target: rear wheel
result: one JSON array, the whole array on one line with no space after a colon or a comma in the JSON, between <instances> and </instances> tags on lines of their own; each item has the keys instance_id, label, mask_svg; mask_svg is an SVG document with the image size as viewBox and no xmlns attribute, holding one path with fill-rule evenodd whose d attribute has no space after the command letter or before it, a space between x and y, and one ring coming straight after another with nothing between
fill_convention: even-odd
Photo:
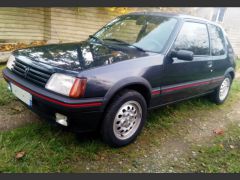
<instances>
[{"instance_id":1,"label":"rear wheel","mask_svg":"<svg viewBox=\"0 0 240 180\"><path fill-rule=\"evenodd\" d=\"M135 140L137 136L140 132L143 126L146 119L147 109L146 101L141 94L136 91L130 90L125 90L120 93L114 98L112 102L108 107L105 117L102 124L101 133L104 141L111 146L116 147L124 146L130 143Z\"/></svg>"},{"instance_id":2,"label":"rear wheel","mask_svg":"<svg viewBox=\"0 0 240 180\"><path fill-rule=\"evenodd\" d=\"M211 94L211 98L216 104L220 104L224 103L224 102L227 98L229 93L232 81L232 79L230 75L228 75L230 74L226 75L220 86Z\"/></svg>"}]
</instances>

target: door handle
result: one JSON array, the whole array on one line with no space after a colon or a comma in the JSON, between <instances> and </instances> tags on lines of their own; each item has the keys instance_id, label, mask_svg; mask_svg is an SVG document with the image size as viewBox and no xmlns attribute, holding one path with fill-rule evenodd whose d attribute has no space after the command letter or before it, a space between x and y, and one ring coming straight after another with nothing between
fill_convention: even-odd
<instances>
[{"instance_id":1,"label":"door handle","mask_svg":"<svg viewBox=\"0 0 240 180\"><path fill-rule=\"evenodd\" d=\"M208 68L212 68L213 66L213 64L210 60L207 64Z\"/></svg>"}]
</instances>

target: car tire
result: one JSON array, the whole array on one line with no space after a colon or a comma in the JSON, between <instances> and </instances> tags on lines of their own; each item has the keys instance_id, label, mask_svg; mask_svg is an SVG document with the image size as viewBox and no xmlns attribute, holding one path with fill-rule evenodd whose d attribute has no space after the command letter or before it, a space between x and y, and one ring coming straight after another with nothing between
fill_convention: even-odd
<instances>
[{"instance_id":1,"label":"car tire","mask_svg":"<svg viewBox=\"0 0 240 180\"><path fill-rule=\"evenodd\" d=\"M211 94L210 95L211 100L217 104L223 104L227 98L231 87L232 82L232 78L228 73L224 78L224 79L219 87Z\"/></svg>"},{"instance_id":2,"label":"car tire","mask_svg":"<svg viewBox=\"0 0 240 180\"><path fill-rule=\"evenodd\" d=\"M127 145L134 141L141 131L143 127L146 120L147 112L147 105L145 100L143 96L139 92L132 90L124 90L116 95L108 106L105 115L101 128L101 134L104 141L109 145L113 147L119 147Z\"/></svg>"}]
</instances>

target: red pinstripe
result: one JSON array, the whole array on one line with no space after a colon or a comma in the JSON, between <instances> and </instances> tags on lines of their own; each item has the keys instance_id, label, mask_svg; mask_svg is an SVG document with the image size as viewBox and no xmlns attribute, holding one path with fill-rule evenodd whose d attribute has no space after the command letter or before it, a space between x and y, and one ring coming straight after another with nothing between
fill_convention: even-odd
<instances>
[{"instance_id":1,"label":"red pinstripe","mask_svg":"<svg viewBox=\"0 0 240 180\"><path fill-rule=\"evenodd\" d=\"M162 93L166 93L174 91L188 88L202 85L209 84L212 82L222 81L223 79L221 76L220 78L216 78L211 80L200 82L193 83L184 85L176 86L178 87L173 87L161 90L154 90L152 91L152 95L157 95Z\"/></svg>"}]
</instances>

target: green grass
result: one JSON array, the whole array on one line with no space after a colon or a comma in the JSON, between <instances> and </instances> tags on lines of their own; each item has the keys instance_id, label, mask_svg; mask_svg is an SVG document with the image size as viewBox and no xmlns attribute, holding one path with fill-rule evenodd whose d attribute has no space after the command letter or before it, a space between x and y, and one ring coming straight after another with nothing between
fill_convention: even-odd
<instances>
[{"instance_id":1,"label":"green grass","mask_svg":"<svg viewBox=\"0 0 240 180\"><path fill-rule=\"evenodd\" d=\"M105 146L97 140L78 141L76 137L72 133L64 132L45 124L30 124L25 127L6 132L0 132L0 172L63 172L67 172L71 171L71 167L68 165L73 161L77 161L81 159L94 159L96 155L100 148ZM23 151L27 154L21 159L16 160L15 154L20 151Z\"/></svg>"},{"instance_id":2,"label":"green grass","mask_svg":"<svg viewBox=\"0 0 240 180\"><path fill-rule=\"evenodd\" d=\"M0 78L0 106L5 105L13 101L14 99L15 101L15 97L11 94L7 88L7 84L5 80L3 79L2 74L3 73L1 73ZM4 66L0 66L0 72L6 67Z\"/></svg>"},{"instance_id":3,"label":"green grass","mask_svg":"<svg viewBox=\"0 0 240 180\"><path fill-rule=\"evenodd\" d=\"M194 151L199 153L195 158L191 159L187 162L191 165L191 169L186 170L184 171L193 172L197 172L214 173L218 172L239 173L240 171L240 160L239 162L240 156L240 128L238 124L235 124L230 126L225 134L225 135L217 137L214 141L213 145L200 148L195 148Z\"/></svg>"},{"instance_id":4,"label":"green grass","mask_svg":"<svg viewBox=\"0 0 240 180\"><path fill-rule=\"evenodd\" d=\"M2 71L6 66L7 65L0 65L0 71Z\"/></svg>"},{"instance_id":5,"label":"green grass","mask_svg":"<svg viewBox=\"0 0 240 180\"><path fill-rule=\"evenodd\" d=\"M212 108L218 108L215 104L210 101L206 98L202 97L198 98L179 103L170 105L153 111L149 113L149 115L147 124L147 128L157 127L160 128L167 129L165 128L170 128L173 124L182 119L186 119L191 116L191 112L193 113L198 111L201 110Z\"/></svg>"},{"instance_id":6,"label":"green grass","mask_svg":"<svg viewBox=\"0 0 240 180\"><path fill-rule=\"evenodd\" d=\"M236 71L240 72L240 59L237 59L236 62Z\"/></svg>"}]
</instances>

